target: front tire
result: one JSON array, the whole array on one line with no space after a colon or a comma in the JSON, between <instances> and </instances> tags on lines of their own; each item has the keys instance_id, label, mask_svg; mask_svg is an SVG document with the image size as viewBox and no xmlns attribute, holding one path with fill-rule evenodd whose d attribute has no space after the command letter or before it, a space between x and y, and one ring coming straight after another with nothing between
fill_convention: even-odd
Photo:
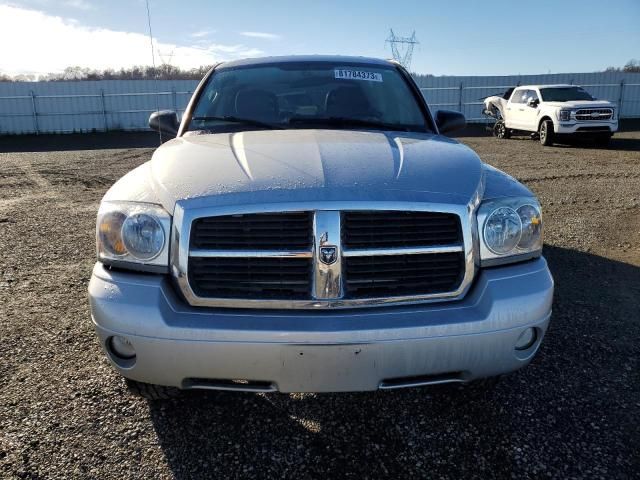
<instances>
[{"instance_id":1,"label":"front tire","mask_svg":"<svg viewBox=\"0 0 640 480\"><path fill-rule=\"evenodd\" d=\"M549 146L553 145L555 133L554 131L553 122L550 120L545 120L540 124L539 135L540 143L544 146Z\"/></svg>"},{"instance_id":2,"label":"front tire","mask_svg":"<svg viewBox=\"0 0 640 480\"><path fill-rule=\"evenodd\" d=\"M494 128L494 134L496 138L501 139L506 139L510 138L511 134L511 130L507 128L505 123L504 120L499 120L495 123Z\"/></svg>"},{"instance_id":3,"label":"front tire","mask_svg":"<svg viewBox=\"0 0 640 480\"><path fill-rule=\"evenodd\" d=\"M125 378L126 385L130 393L143 398L154 401L161 400L167 400L179 397L182 393L180 389L177 388L151 384L137 381Z\"/></svg>"}]
</instances>

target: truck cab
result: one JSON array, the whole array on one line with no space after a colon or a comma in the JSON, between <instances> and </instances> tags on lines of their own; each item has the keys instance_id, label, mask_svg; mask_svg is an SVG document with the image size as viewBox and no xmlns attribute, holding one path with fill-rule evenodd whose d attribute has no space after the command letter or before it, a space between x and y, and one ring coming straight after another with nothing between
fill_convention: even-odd
<instances>
[{"instance_id":1,"label":"truck cab","mask_svg":"<svg viewBox=\"0 0 640 480\"><path fill-rule=\"evenodd\" d=\"M538 106L540 103L540 97L537 89L533 88L516 88L507 103L507 111L506 122L507 128L530 131L536 131L537 127L539 112Z\"/></svg>"}]
</instances>

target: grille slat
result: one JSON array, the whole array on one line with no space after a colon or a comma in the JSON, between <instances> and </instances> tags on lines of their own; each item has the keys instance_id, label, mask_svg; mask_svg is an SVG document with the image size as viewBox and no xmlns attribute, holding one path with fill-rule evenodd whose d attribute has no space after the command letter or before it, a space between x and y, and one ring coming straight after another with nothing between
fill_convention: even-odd
<instances>
[{"instance_id":1,"label":"grille slat","mask_svg":"<svg viewBox=\"0 0 640 480\"><path fill-rule=\"evenodd\" d=\"M351 272L361 275L376 275L383 271L385 273L389 275L395 274L404 276L404 278L408 278L413 274L421 276L427 267L430 271L438 272L441 275L446 275L447 273L458 274L458 266L430 266L426 267L419 267L385 268L369 267L365 269L355 266L351 266Z\"/></svg>"},{"instance_id":2,"label":"grille slat","mask_svg":"<svg viewBox=\"0 0 640 480\"><path fill-rule=\"evenodd\" d=\"M458 243L458 236L433 235L427 242L422 236L394 236L396 237L385 236L381 238L372 238L364 236L363 237L353 236L351 239L351 248L355 249L362 248L390 247L395 248L402 247L448 245Z\"/></svg>"},{"instance_id":3,"label":"grille slat","mask_svg":"<svg viewBox=\"0 0 640 480\"><path fill-rule=\"evenodd\" d=\"M452 230L456 227L452 226L447 227L437 228L427 225L423 226L399 227L396 225L394 226L398 228L403 228L403 232L383 231L378 233L379 236L401 236L420 235L424 235L424 229L429 229L429 234L447 234L458 233ZM369 227L362 232L358 232L355 228L351 227L350 235L355 236L365 236L369 234Z\"/></svg>"},{"instance_id":4,"label":"grille slat","mask_svg":"<svg viewBox=\"0 0 640 480\"><path fill-rule=\"evenodd\" d=\"M403 221L401 218L394 221L394 226L403 228L412 227L451 227L456 224L455 220L444 221L432 220L433 221L416 219L415 221ZM380 216L373 216L368 219L348 218L349 226L351 229L364 228L370 228L371 222L375 222L379 220ZM393 214L397 219L397 215L404 213L400 212L397 214ZM382 212L385 214L386 217L386 212ZM408 215L405 212L404 215ZM353 215L349 215L350 218Z\"/></svg>"},{"instance_id":5,"label":"grille slat","mask_svg":"<svg viewBox=\"0 0 640 480\"><path fill-rule=\"evenodd\" d=\"M375 285L376 287L387 286L395 286L398 282L402 281L402 288L409 288L415 286L422 286L427 279L430 285L448 285L457 278L457 274L444 276L430 275L408 277L404 276L381 278L375 278L363 280L350 280L349 282L351 287L357 288L360 286L364 286L369 287Z\"/></svg>"}]
</instances>

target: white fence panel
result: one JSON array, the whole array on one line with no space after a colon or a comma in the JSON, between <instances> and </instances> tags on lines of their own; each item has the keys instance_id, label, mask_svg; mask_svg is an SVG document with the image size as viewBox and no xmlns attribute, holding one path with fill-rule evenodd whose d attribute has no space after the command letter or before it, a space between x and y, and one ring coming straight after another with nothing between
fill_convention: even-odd
<instances>
[{"instance_id":1,"label":"white fence panel","mask_svg":"<svg viewBox=\"0 0 640 480\"><path fill-rule=\"evenodd\" d=\"M437 77L416 75L415 79L433 110L444 109L456 110L464 113L469 122L481 122L489 120L482 115L483 99L488 96L501 93L509 87L530 84L570 84L581 85L596 98L611 101L620 107L620 118L640 118L640 73L608 72L599 73L579 73L528 75L494 76L463 76Z\"/></svg>"},{"instance_id":2,"label":"white fence panel","mask_svg":"<svg viewBox=\"0 0 640 480\"><path fill-rule=\"evenodd\" d=\"M158 109L172 109L182 114L198 82L189 80L106 80L99 81L29 82L0 82L0 134L55 133L119 130L146 130L149 114ZM482 99L487 96L503 92L508 87L526 84L542 84L565 83L582 85L597 98L609 100L620 106L620 118L640 118L640 74L616 72L578 73L539 75L433 77L416 75L416 80L433 110L446 109L459 111L465 114L469 122L480 122L488 120L482 114Z\"/></svg>"},{"instance_id":3,"label":"white fence panel","mask_svg":"<svg viewBox=\"0 0 640 480\"><path fill-rule=\"evenodd\" d=\"M0 134L47 133L60 133L115 130L146 130L149 114L158 109L172 109L182 114L198 82L186 80L168 81L162 80L106 80L101 81L37 82L14 82L0 83Z\"/></svg>"}]
</instances>

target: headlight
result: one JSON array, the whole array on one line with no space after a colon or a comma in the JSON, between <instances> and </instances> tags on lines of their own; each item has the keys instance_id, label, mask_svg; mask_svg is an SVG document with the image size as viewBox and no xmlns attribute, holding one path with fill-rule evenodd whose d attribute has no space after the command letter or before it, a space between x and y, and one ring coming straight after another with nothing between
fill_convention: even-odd
<instances>
[{"instance_id":1,"label":"headlight","mask_svg":"<svg viewBox=\"0 0 640 480\"><path fill-rule=\"evenodd\" d=\"M542 218L539 203L533 198L522 198L518 197L490 200L483 202L478 210L477 217L478 226L480 233L480 258L481 266L488 266L525 260L539 256L542 249Z\"/></svg>"},{"instance_id":2,"label":"headlight","mask_svg":"<svg viewBox=\"0 0 640 480\"><path fill-rule=\"evenodd\" d=\"M522 224L519 216L516 211L509 207L499 207L492 212L487 219L484 226L484 240L487 247L494 253L500 255L506 254L513 250L519 242L522 232Z\"/></svg>"},{"instance_id":3,"label":"headlight","mask_svg":"<svg viewBox=\"0 0 640 480\"><path fill-rule=\"evenodd\" d=\"M168 271L168 239L171 223L171 217L162 207L151 204L128 202L102 202L98 214L96 235L98 260L108 265L145 271L164 272Z\"/></svg>"},{"instance_id":4,"label":"headlight","mask_svg":"<svg viewBox=\"0 0 640 480\"><path fill-rule=\"evenodd\" d=\"M154 216L144 213L136 213L127 217L122 226L122 240L128 252L136 258L142 260L151 260L160 254L165 242L165 235L162 227L159 221Z\"/></svg>"},{"instance_id":5,"label":"headlight","mask_svg":"<svg viewBox=\"0 0 640 480\"><path fill-rule=\"evenodd\" d=\"M571 110L560 110L560 112L559 117L560 121L569 121L571 118Z\"/></svg>"}]
</instances>

